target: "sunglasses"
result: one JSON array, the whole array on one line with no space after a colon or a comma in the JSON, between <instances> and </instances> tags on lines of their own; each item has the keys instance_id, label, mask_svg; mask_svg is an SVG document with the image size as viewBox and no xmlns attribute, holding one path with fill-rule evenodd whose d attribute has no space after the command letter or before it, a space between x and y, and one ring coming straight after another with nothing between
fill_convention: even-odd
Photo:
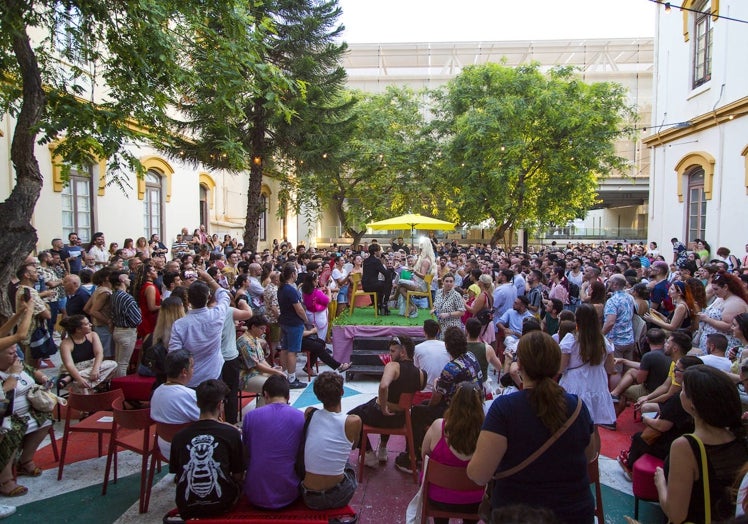
<instances>
[{"instance_id":1,"label":"sunglasses","mask_svg":"<svg viewBox=\"0 0 748 524\"><path fill-rule=\"evenodd\" d=\"M397 345L401 346L403 345L399 338L397 336L393 336L390 340L390 345Z\"/></svg>"}]
</instances>

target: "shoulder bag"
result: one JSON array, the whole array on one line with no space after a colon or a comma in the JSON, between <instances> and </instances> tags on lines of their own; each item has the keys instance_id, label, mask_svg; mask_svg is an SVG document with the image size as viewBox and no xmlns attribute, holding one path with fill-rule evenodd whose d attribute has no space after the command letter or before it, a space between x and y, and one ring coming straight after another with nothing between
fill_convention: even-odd
<instances>
[{"instance_id":1,"label":"shoulder bag","mask_svg":"<svg viewBox=\"0 0 748 524\"><path fill-rule=\"evenodd\" d=\"M41 359L46 358L57 353L58 349L44 321L38 321L37 326L32 333L30 339L31 356L36 359Z\"/></svg>"},{"instance_id":2,"label":"shoulder bag","mask_svg":"<svg viewBox=\"0 0 748 524\"><path fill-rule=\"evenodd\" d=\"M509 469L496 474L492 478L486 486L485 492L482 500L479 506L478 512L481 519L485 522L490 522L490 517L492 509L491 498L495 481L499 479L510 477L521 471L531 464L536 460L562 436L576 420L581 410L582 401L579 397L574 411L564 424L538 449L519 464Z\"/></svg>"},{"instance_id":3,"label":"shoulder bag","mask_svg":"<svg viewBox=\"0 0 748 524\"><path fill-rule=\"evenodd\" d=\"M305 467L305 444L309 425L314 414L318 409L313 407L305 418L305 423L303 428L302 437L297 453L295 465L295 471L300 481L303 481L306 472Z\"/></svg>"},{"instance_id":4,"label":"shoulder bag","mask_svg":"<svg viewBox=\"0 0 748 524\"><path fill-rule=\"evenodd\" d=\"M709 482L709 475L706 450L702 441L695 433L683 435L688 439L691 439L696 442L699 448L699 456L696 460L700 467L700 477L702 482L703 490L704 509L705 513L703 522L707 524L711 524L711 506Z\"/></svg>"}]
</instances>

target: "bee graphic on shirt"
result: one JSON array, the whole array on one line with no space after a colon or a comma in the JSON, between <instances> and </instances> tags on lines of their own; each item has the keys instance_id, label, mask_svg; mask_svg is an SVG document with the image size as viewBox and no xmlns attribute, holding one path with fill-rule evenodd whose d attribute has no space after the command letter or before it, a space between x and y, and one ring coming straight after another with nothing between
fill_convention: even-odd
<instances>
[{"instance_id":1,"label":"bee graphic on shirt","mask_svg":"<svg viewBox=\"0 0 748 524\"><path fill-rule=\"evenodd\" d=\"M194 493L198 498L205 499L213 490L220 499L222 492L219 478L226 479L219 462L213 459L213 453L218 444L212 435L197 435L187 447L190 453L190 459L185 466L180 481L187 481L187 493Z\"/></svg>"}]
</instances>

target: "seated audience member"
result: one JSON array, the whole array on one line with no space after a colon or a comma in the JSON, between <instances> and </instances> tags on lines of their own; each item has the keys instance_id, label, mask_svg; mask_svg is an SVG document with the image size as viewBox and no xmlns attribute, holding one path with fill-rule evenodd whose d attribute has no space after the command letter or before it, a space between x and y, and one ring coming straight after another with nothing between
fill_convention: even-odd
<instances>
[{"instance_id":1,"label":"seated audience member","mask_svg":"<svg viewBox=\"0 0 748 524\"><path fill-rule=\"evenodd\" d=\"M692 346L691 337L683 333L678 332L674 332L667 339L664 346L664 353L672 359L671 364L667 379L651 393L639 397L635 405L635 409L641 409L642 413L659 411L661 404L673 395L680 393L681 383L679 379L674 373L675 363L689 352Z\"/></svg>"},{"instance_id":2,"label":"seated audience member","mask_svg":"<svg viewBox=\"0 0 748 524\"><path fill-rule=\"evenodd\" d=\"M475 382L461 382L457 387L449 407L442 418L435 420L426 433L422 446L422 459L427 456L441 464L454 467L466 468L474 452L484 419L483 392ZM435 509L470 513L476 511L483 497L484 490L468 491L455 491L432 485L427 493L430 503ZM434 518L435 524L448 524L449 518ZM474 520L464 520L465 523L478 522Z\"/></svg>"},{"instance_id":3,"label":"seated audience member","mask_svg":"<svg viewBox=\"0 0 748 524\"><path fill-rule=\"evenodd\" d=\"M664 460L667 455L674 440L684 434L693 430L693 419L683 408L680 395L674 395L664 402L657 418L643 417L644 431L633 434L630 450L622 450L618 457L618 461L622 468L627 479L631 481L631 473L635 462L644 454L649 454ZM686 369L692 366L702 364L698 357L688 355L683 357L676 363L675 372L680 379Z\"/></svg>"},{"instance_id":4,"label":"seated audience member","mask_svg":"<svg viewBox=\"0 0 748 524\"><path fill-rule=\"evenodd\" d=\"M378 396L364 404L360 405L348 412L349 415L358 415L363 423L371 426L385 428L399 428L405 424L405 415L399 406L400 395L404 393L414 393L423 389L426 383L426 374L412 363L415 349L412 339L402 335L398 337L392 337L389 343L390 362L386 364L379 385ZM362 443L361 434L357 440L358 446L366 446L365 464L369 467L376 467L378 463L387 461L387 449L388 435L382 435L377 453L375 455L369 439Z\"/></svg>"},{"instance_id":5,"label":"seated audience member","mask_svg":"<svg viewBox=\"0 0 748 524\"><path fill-rule=\"evenodd\" d=\"M177 350L168 354L166 358L166 367L167 381L154 390L150 403L151 417L156 422L172 424L180 424L197 421L200 417L195 390L187 387L192 376L194 361L187 350ZM159 437L158 441L160 450L164 457L170 457L171 443Z\"/></svg>"},{"instance_id":6,"label":"seated audience member","mask_svg":"<svg viewBox=\"0 0 748 524\"><path fill-rule=\"evenodd\" d=\"M248 470L244 486L244 493L249 503L260 508L271 509L283 508L298 499L300 480L295 470L296 457L303 437L304 419L303 413L289 405L290 391L288 382L284 376L272 375L262 385L262 394L266 405L251 411L244 417L242 430L244 447L248 465Z\"/></svg>"},{"instance_id":7,"label":"seated audience member","mask_svg":"<svg viewBox=\"0 0 748 524\"><path fill-rule=\"evenodd\" d=\"M117 363L112 360L104 360L103 348L97 333L93 332L91 322L83 315L73 315L63 319L60 324L69 335L60 344L60 353L62 364L60 371L60 387L65 387L72 381L71 389L77 393L93 393L95 388L108 382L117 369Z\"/></svg>"},{"instance_id":8,"label":"seated audience member","mask_svg":"<svg viewBox=\"0 0 748 524\"><path fill-rule=\"evenodd\" d=\"M423 325L423 329L426 339L425 341L415 346L413 362L416 367L426 373L426 385L423 391L432 392L435 383L443 368L452 359L446 349L444 342L438 339L439 331L439 324L432 319L426 319Z\"/></svg>"},{"instance_id":9,"label":"seated audience member","mask_svg":"<svg viewBox=\"0 0 748 524\"><path fill-rule=\"evenodd\" d=\"M351 363L341 363L334 359L332 355L327 350L324 338L318 336L318 326L307 324L303 332L301 351L310 351L310 357L308 362L306 368L313 375L312 368L316 363L318 359L335 371L342 373L350 369Z\"/></svg>"},{"instance_id":10,"label":"seated audience member","mask_svg":"<svg viewBox=\"0 0 748 524\"><path fill-rule=\"evenodd\" d=\"M27 400L27 394L35 383L45 383L47 378L42 371L31 368L20 359L15 345L23 336L23 329L29 326L34 303L19 302L16 313L0 329L0 383L0 397L5 405L0 421L5 430L0 441L0 494L7 497L22 496L28 494L28 488L15 482L19 476L39 477L43 472L34 462L34 456L38 447L47 435L52 422L50 413L37 411ZM18 322L20 317L19 335L5 336Z\"/></svg>"},{"instance_id":11,"label":"seated audience member","mask_svg":"<svg viewBox=\"0 0 748 524\"><path fill-rule=\"evenodd\" d=\"M443 335L446 348L452 358L443 369L436 383L433 394L426 405L417 405L412 408L413 441L416 448L416 455L420 461L422 441L426 431L433 421L443 416L459 383L467 381L478 384L482 387L484 379L478 360L467 348L467 338L460 328L450 326ZM396 466L400 471L411 473L410 466L410 461L407 453L401 453L396 460Z\"/></svg>"},{"instance_id":12,"label":"seated audience member","mask_svg":"<svg viewBox=\"0 0 748 524\"><path fill-rule=\"evenodd\" d=\"M350 502L357 488L356 473L348 459L353 445L359 439L362 427L361 419L357 416L341 413L341 399L343 395L343 377L333 372L327 371L320 374L315 381L313 387L314 394L323 403L323 409L314 411L312 407L307 409L306 417L312 417L308 426L304 451L304 460L306 473L301 486L301 491L304 502L310 508L319 510L344 507Z\"/></svg>"},{"instance_id":13,"label":"seated audience member","mask_svg":"<svg viewBox=\"0 0 748 524\"><path fill-rule=\"evenodd\" d=\"M574 312L567 310L562 310L559 316L559 327L557 332L551 336L558 344L565 336L567 334L576 330L576 322Z\"/></svg>"},{"instance_id":14,"label":"seated audience member","mask_svg":"<svg viewBox=\"0 0 748 524\"><path fill-rule=\"evenodd\" d=\"M467 340L467 350L477 358L484 378L484 382L488 382L488 364L490 363L493 368L499 372L502 368L501 363L493 347L489 344L480 339L481 333L483 327L480 322L475 318L470 318L465 325L465 329Z\"/></svg>"},{"instance_id":15,"label":"seated audience member","mask_svg":"<svg viewBox=\"0 0 748 524\"><path fill-rule=\"evenodd\" d=\"M741 409L739 397L734 385L726 374L707 366L702 365L689 367L682 376L683 391L681 397L683 408L693 417L695 429L693 434L679 437L672 444L664 468L657 468L655 472L655 485L657 489L661 508L671 522L703 522L708 521L721 522L735 515L735 497L733 489L739 479L739 472L748 459L748 453L745 442L745 429L741 420ZM708 467L704 473L701 464L701 449L705 450ZM709 487L709 512L707 512L704 490L705 484ZM703 442L704 448L699 445L699 439Z\"/></svg>"},{"instance_id":16,"label":"seated audience member","mask_svg":"<svg viewBox=\"0 0 748 524\"><path fill-rule=\"evenodd\" d=\"M222 417L223 401L229 389L219 380L210 379L198 385L196 392L197 404L200 410L200 420L177 433L172 442L170 458L170 471L175 474L176 490L176 502L180 516L184 519L217 516L230 510L236 503L241 493L240 484L244 476L245 468L240 432L235 427L219 421Z\"/></svg>"},{"instance_id":17,"label":"seated audience member","mask_svg":"<svg viewBox=\"0 0 748 524\"><path fill-rule=\"evenodd\" d=\"M617 363L622 363L628 369L624 374L621 380L611 392L614 403L618 403L621 395L634 402L639 398L652 392L667 379L673 361L664 351L664 346L667 336L664 330L657 328L652 328L647 331L646 336L650 349L638 362L626 359L617 359Z\"/></svg>"},{"instance_id":18,"label":"seated audience member","mask_svg":"<svg viewBox=\"0 0 748 524\"><path fill-rule=\"evenodd\" d=\"M241 390L253 393L262 394L264 382L271 376L276 375L285 378L285 374L280 368L275 368L266 361L262 336L265 332L267 321L264 316L254 316L244 322L248 329L237 340L237 346L240 356L241 369L239 382ZM264 395L257 398L257 407L264 406Z\"/></svg>"},{"instance_id":19,"label":"seated audience member","mask_svg":"<svg viewBox=\"0 0 748 524\"><path fill-rule=\"evenodd\" d=\"M712 333L706 336L707 340L706 345L707 354L698 356L704 364L727 373L731 373L732 363L725 355L727 349L728 341L727 337L720 333Z\"/></svg>"}]
</instances>

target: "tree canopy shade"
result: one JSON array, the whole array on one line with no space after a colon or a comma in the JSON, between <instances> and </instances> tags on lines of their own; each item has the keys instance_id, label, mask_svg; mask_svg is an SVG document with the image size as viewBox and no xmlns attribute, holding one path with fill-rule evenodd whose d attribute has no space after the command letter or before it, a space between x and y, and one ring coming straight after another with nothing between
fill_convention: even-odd
<instances>
[{"instance_id":1,"label":"tree canopy shade","mask_svg":"<svg viewBox=\"0 0 748 524\"><path fill-rule=\"evenodd\" d=\"M339 61L347 46L334 40L344 28L335 24L341 12L335 0L269 0L261 2L236 2L231 12L222 17L212 17L206 25L201 17L186 20L184 30L196 38L185 38L185 51L192 65L193 76L184 76L178 88L180 92L179 115L170 123L183 137L166 132L159 146L173 156L237 172L250 171L244 239L244 246L255 251L257 247L259 220L262 211L261 189L263 173L273 173L273 167L313 146L313 138L320 121L331 117L338 109L333 105L346 76Z\"/></svg>"},{"instance_id":2,"label":"tree canopy shade","mask_svg":"<svg viewBox=\"0 0 748 524\"><path fill-rule=\"evenodd\" d=\"M300 197L310 197L325 203L331 203L344 233L352 237L353 244L357 244L365 232L367 223L409 211L444 217L450 219L455 217L446 215L437 193L424 184L435 144L427 132L423 111L423 93L419 94L408 88L389 86L385 92L375 94L351 91L346 93L346 102L353 101L342 120L321 126L314 138L319 147L300 157L303 161L298 181Z\"/></svg>"},{"instance_id":3,"label":"tree canopy shade","mask_svg":"<svg viewBox=\"0 0 748 524\"><path fill-rule=\"evenodd\" d=\"M492 218L496 225L491 244L501 240L510 244L514 229L533 228L583 217L585 213L595 202L598 179L624 167L626 161L615 154L614 141L624 135L623 123L635 114L627 105L624 87L611 83L587 84L578 79L571 68L557 68L544 75L536 64L511 68L496 64L469 67L435 94L433 130L442 147L433 175L433 183L442 185L442 191L451 191L461 220L474 224Z\"/></svg>"},{"instance_id":4,"label":"tree canopy shade","mask_svg":"<svg viewBox=\"0 0 748 524\"><path fill-rule=\"evenodd\" d=\"M0 220L6 227L0 239L0 292L4 297L7 283L11 275L36 244L36 231L30 223L43 181L34 150L38 141L45 143L58 142L55 152L63 162L63 177L68 174L71 166L85 166L106 158L115 182L124 183L117 175L122 167L142 173L142 166L124 146L128 142L143 139L163 122L172 96L172 88L183 73L175 34L168 30L171 23L198 3L185 0L143 0L136 2L107 2L96 0L0 0L0 114L9 113L16 120L11 149L11 159L15 169L16 183L9 197L0 204ZM7 302L3 301L3 311L7 312Z\"/></svg>"}]
</instances>

